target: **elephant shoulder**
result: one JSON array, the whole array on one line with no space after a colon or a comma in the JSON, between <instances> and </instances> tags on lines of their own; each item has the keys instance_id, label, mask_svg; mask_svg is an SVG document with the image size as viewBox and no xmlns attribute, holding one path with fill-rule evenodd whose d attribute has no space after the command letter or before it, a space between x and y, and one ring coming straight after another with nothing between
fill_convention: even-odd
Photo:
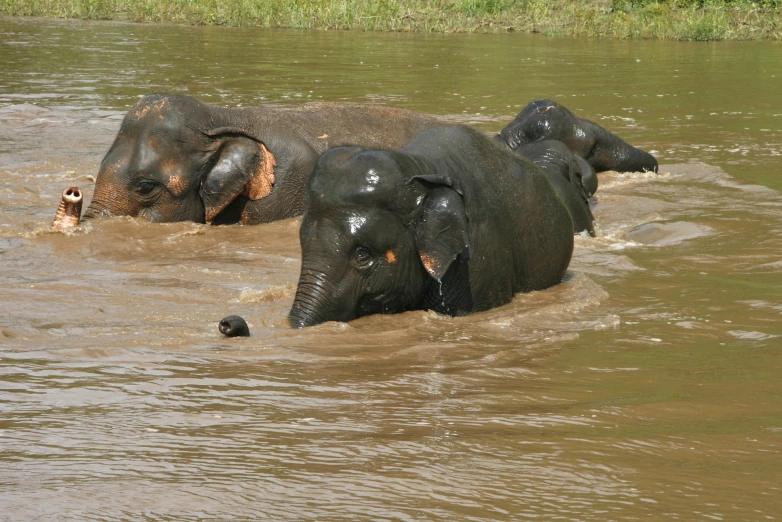
<instances>
[{"instance_id":1,"label":"elephant shoulder","mask_svg":"<svg viewBox=\"0 0 782 522\"><path fill-rule=\"evenodd\" d=\"M474 128L463 125L440 125L424 131L411 140L401 151L424 156L433 161L473 157L477 154L485 154L485 150L500 150L504 148L497 142Z\"/></svg>"}]
</instances>

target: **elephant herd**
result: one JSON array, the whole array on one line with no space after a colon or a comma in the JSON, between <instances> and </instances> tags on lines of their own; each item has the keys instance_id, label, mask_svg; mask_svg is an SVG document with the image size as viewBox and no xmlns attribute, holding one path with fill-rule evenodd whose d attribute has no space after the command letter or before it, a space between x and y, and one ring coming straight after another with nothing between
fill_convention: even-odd
<instances>
[{"instance_id":1,"label":"elephant herd","mask_svg":"<svg viewBox=\"0 0 782 522\"><path fill-rule=\"evenodd\" d=\"M458 316L509 303L515 293L547 288L561 282L572 256L575 233L595 234L589 199L598 188L597 171L657 171L657 159L550 99L533 101L504 129L492 137L464 125L449 125L434 117L408 110L378 105L332 103L228 109L213 106L187 96L156 94L143 97L126 115L115 140L101 163L92 200L83 217L134 216L154 222L192 221L215 224L260 224L303 214L300 235L302 255L301 275L288 320L296 329L328 321L347 321L370 314L422 309ZM66 190L53 226L63 229L78 224L82 196L76 186ZM249 334L242 318L233 315L220 322L220 330L228 336Z\"/></svg>"}]
</instances>

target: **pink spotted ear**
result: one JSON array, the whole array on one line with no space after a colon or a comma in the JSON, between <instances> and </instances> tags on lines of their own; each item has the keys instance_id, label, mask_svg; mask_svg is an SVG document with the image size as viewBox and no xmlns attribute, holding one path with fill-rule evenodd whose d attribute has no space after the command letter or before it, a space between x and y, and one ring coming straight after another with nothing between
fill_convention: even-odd
<instances>
[{"instance_id":1,"label":"pink spotted ear","mask_svg":"<svg viewBox=\"0 0 782 522\"><path fill-rule=\"evenodd\" d=\"M274 155L269 151L263 143L259 143L260 148L261 160L247 185L244 193L249 199L254 200L262 199L271 193L275 179L274 169L276 162Z\"/></svg>"},{"instance_id":2,"label":"pink spotted ear","mask_svg":"<svg viewBox=\"0 0 782 522\"><path fill-rule=\"evenodd\" d=\"M200 193L205 209L205 222L210 223L232 202L241 194L255 200L268 196L272 191L275 180L274 169L276 162L274 156L263 144L249 137L232 135L223 139L216 153L217 158L212 168L202 182Z\"/></svg>"},{"instance_id":3,"label":"pink spotted ear","mask_svg":"<svg viewBox=\"0 0 782 522\"><path fill-rule=\"evenodd\" d=\"M436 279L441 281L454 259L461 255L465 260L469 259L470 249L467 219L462 198L457 192L448 187L437 187L425 199L422 205L416 225L415 234L416 246L422 263L427 272Z\"/></svg>"},{"instance_id":4,"label":"pink spotted ear","mask_svg":"<svg viewBox=\"0 0 782 522\"><path fill-rule=\"evenodd\" d=\"M411 176L409 182L420 182L428 192L419 209L415 231L416 248L423 266L430 276L440 281L458 255L465 260L470 260L469 220L462 192L456 183L446 174L439 172Z\"/></svg>"}]
</instances>

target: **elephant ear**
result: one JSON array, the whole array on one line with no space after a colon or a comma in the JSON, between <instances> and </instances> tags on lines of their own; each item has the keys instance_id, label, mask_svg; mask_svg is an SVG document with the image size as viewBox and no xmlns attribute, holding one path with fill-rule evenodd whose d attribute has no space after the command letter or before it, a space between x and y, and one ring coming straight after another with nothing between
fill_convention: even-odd
<instances>
[{"instance_id":1,"label":"elephant ear","mask_svg":"<svg viewBox=\"0 0 782 522\"><path fill-rule=\"evenodd\" d=\"M462 196L452 188L440 186L432 190L423 202L416 225L415 238L418 253L425 268L432 277L441 281L449 267L456 257L461 255L465 260L469 259L470 242L469 242L467 217Z\"/></svg>"},{"instance_id":2,"label":"elephant ear","mask_svg":"<svg viewBox=\"0 0 782 522\"><path fill-rule=\"evenodd\" d=\"M254 201L270 195L275 180L274 169L276 162L273 155L264 144L249 137L233 135L221 139L220 145L216 153L216 161L201 183L200 193L205 209L205 220L208 224L241 194Z\"/></svg>"}]
</instances>

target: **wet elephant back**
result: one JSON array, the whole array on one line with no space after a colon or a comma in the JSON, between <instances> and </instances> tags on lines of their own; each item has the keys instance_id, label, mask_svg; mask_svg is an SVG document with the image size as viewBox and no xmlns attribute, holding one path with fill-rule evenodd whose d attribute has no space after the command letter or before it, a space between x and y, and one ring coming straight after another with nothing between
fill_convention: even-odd
<instances>
[{"instance_id":1,"label":"wet elephant back","mask_svg":"<svg viewBox=\"0 0 782 522\"><path fill-rule=\"evenodd\" d=\"M304 207L304 186L319 155L331 148L345 144L382 149L399 148L423 131L441 123L436 118L408 110L384 106L341 103L316 103L299 106L265 106L237 109L218 109L215 113L222 129L247 135L260 142L270 151L275 165L273 192L259 200L251 200L239 196L223 216L226 223L237 222L252 224L268 222L301 214Z\"/></svg>"},{"instance_id":2,"label":"wet elephant back","mask_svg":"<svg viewBox=\"0 0 782 522\"><path fill-rule=\"evenodd\" d=\"M591 194L583 182L583 172L591 173L591 168L586 161L574 155L564 143L556 140L544 140L522 145L515 151L538 166L552 184L557 193L567 206L573 220L574 232L579 233L585 230L594 236L593 217L589 205L589 198ZM586 182L596 186L596 179L593 174Z\"/></svg>"},{"instance_id":3,"label":"wet elephant back","mask_svg":"<svg viewBox=\"0 0 782 522\"><path fill-rule=\"evenodd\" d=\"M473 288L485 290L474 294L486 296L484 302L475 302L475 310L485 309L508 302L514 293L545 288L561 282L570 260L574 243L570 213L540 170L530 162L484 136L474 129L462 126L450 126L432 130L418 137L402 150L427 158L437 171L450 173L452 185L463 197L470 229L470 281ZM496 285L497 280L511 283Z\"/></svg>"},{"instance_id":4,"label":"wet elephant back","mask_svg":"<svg viewBox=\"0 0 782 522\"><path fill-rule=\"evenodd\" d=\"M305 141L319 154L330 148L338 146L353 145L371 148L388 149L399 149L423 131L443 123L437 118L405 109L379 105L370 105L343 103L311 103L300 106L269 106L247 109L250 122L261 138L267 133L278 133L296 137Z\"/></svg>"}]
</instances>

